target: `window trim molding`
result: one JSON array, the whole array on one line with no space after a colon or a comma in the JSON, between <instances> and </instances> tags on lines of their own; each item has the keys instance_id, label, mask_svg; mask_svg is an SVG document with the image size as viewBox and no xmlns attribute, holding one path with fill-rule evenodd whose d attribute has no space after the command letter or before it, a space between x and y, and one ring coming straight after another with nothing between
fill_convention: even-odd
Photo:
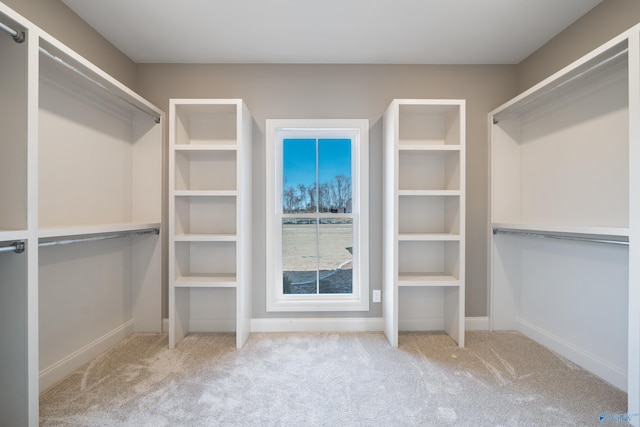
<instances>
[{"instance_id":1,"label":"window trim molding","mask_svg":"<svg viewBox=\"0 0 640 427\"><path fill-rule=\"evenodd\" d=\"M266 232L266 312L366 311L370 310L369 301L369 137L369 119L267 119L266 124ZM277 229L276 222L281 204L276 203L276 198L281 195L276 183L282 182L281 147L279 141L285 138L310 137L310 132L317 132L316 136L322 138L334 136L344 138L350 132L354 147L352 156L353 216L354 238L354 292L348 295L330 294L325 295L283 294L282 287L277 285L282 282L282 252L281 239L276 236Z\"/></svg>"}]
</instances>

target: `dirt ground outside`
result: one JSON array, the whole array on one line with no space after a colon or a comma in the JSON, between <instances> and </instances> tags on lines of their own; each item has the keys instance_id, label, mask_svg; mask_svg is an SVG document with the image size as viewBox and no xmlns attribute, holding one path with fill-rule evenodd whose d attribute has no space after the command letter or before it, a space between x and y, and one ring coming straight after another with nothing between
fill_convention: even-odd
<instances>
[{"instance_id":1,"label":"dirt ground outside","mask_svg":"<svg viewBox=\"0 0 640 427\"><path fill-rule=\"evenodd\" d=\"M351 224L320 224L319 236L315 225L316 224L284 224L282 240L283 244L283 274L292 284L290 293L315 293L316 270L320 270L321 286L324 282L324 292L321 288L321 293L350 293L352 288L352 255L353 237Z\"/></svg>"}]
</instances>

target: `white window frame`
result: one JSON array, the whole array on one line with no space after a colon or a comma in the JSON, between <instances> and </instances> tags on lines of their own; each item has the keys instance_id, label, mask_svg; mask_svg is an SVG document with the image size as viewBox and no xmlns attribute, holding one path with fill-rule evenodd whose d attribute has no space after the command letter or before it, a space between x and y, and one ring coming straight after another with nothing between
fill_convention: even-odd
<instances>
[{"instance_id":1,"label":"white window frame","mask_svg":"<svg viewBox=\"0 0 640 427\"><path fill-rule=\"evenodd\" d=\"M266 308L267 312L285 311L369 311L369 168L368 135L370 122L366 119L268 119L266 123L266 169L267 173L266 192L266 241L267 247ZM350 138L352 142L352 207L353 229L353 286L351 294L284 294L282 283L282 220L282 140L296 138Z\"/></svg>"}]
</instances>

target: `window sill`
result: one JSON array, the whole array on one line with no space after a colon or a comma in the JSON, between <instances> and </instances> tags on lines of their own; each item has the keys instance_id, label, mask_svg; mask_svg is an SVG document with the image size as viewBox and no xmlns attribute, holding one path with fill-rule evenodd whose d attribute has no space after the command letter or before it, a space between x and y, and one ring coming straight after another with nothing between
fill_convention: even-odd
<instances>
[{"instance_id":1,"label":"window sill","mask_svg":"<svg viewBox=\"0 0 640 427\"><path fill-rule=\"evenodd\" d=\"M370 311L369 302L368 298L358 299L352 297L348 299L341 300L334 295L328 295L326 300L310 300L308 296L304 299L287 298L279 299L268 299L266 312L332 312L355 311Z\"/></svg>"}]
</instances>

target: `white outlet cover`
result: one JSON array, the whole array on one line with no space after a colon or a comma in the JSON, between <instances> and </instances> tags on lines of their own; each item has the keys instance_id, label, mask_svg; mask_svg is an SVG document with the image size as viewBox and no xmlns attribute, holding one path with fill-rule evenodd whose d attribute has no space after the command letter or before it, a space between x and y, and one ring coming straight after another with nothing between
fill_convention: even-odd
<instances>
[{"instance_id":1,"label":"white outlet cover","mask_svg":"<svg viewBox=\"0 0 640 427\"><path fill-rule=\"evenodd\" d=\"M373 290L372 297L373 302L381 302L381 291L379 290Z\"/></svg>"}]
</instances>

